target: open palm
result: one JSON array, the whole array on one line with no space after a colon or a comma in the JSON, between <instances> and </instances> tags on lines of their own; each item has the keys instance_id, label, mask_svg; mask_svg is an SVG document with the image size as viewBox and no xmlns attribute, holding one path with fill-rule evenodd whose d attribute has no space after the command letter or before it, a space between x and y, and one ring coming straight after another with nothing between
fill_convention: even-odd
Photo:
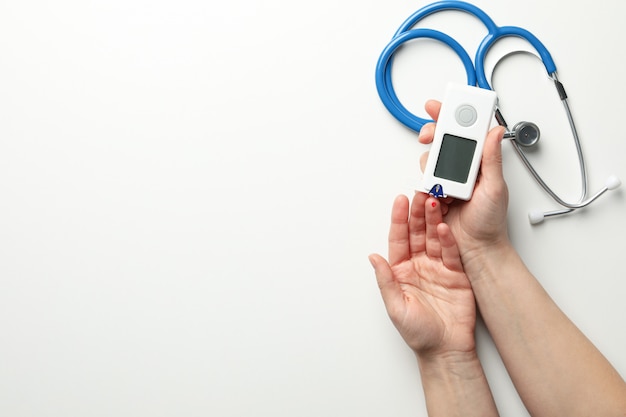
<instances>
[{"instance_id":1,"label":"open palm","mask_svg":"<svg viewBox=\"0 0 626 417\"><path fill-rule=\"evenodd\" d=\"M398 197L394 202L389 238L389 263L379 255L372 255L370 259L375 269L378 284L390 318L408 345L417 353L443 353L457 351L468 352L475 348L474 332L476 316L474 296L468 279L463 270L457 246L449 227L442 220L441 204L438 200L418 192L414 197L409 214L409 202L405 196Z\"/></svg>"}]
</instances>

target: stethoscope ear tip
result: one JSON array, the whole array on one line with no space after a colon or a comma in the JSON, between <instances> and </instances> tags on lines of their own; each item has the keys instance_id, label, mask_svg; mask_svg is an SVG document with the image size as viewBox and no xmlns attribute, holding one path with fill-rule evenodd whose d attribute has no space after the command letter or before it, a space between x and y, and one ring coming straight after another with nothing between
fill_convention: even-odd
<instances>
[{"instance_id":1,"label":"stethoscope ear tip","mask_svg":"<svg viewBox=\"0 0 626 417\"><path fill-rule=\"evenodd\" d=\"M544 212L537 210L530 211L528 214L529 221L532 226L544 222L545 217L558 215L567 213L586 206L595 200L608 190L614 190L621 186L621 181L616 175L611 175L606 179L605 188L589 199L582 202L575 206L565 206L569 208L562 210Z\"/></svg>"},{"instance_id":2,"label":"stethoscope ear tip","mask_svg":"<svg viewBox=\"0 0 626 417\"><path fill-rule=\"evenodd\" d=\"M608 190L613 190L621 186L621 181L617 176L613 175L612 175L607 178L605 185Z\"/></svg>"},{"instance_id":3,"label":"stethoscope ear tip","mask_svg":"<svg viewBox=\"0 0 626 417\"><path fill-rule=\"evenodd\" d=\"M533 210L528 213L529 222L533 225L538 224L544 221L545 216L543 212L537 210Z\"/></svg>"}]
</instances>

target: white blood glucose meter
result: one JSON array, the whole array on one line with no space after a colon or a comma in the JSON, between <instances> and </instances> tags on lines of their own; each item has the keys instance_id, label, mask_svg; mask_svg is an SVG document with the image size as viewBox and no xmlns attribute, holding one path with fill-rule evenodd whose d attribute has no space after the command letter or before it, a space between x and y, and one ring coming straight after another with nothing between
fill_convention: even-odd
<instances>
[{"instance_id":1,"label":"white blood glucose meter","mask_svg":"<svg viewBox=\"0 0 626 417\"><path fill-rule=\"evenodd\" d=\"M485 139L493 118L497 97L496 92L468 85L448 84L435 130L434 137L424 172L422 183L423 188L426 192L438 197L444 197L448 196L468 201L472 195L480 165Z\"/></svg>"}]
</instances>

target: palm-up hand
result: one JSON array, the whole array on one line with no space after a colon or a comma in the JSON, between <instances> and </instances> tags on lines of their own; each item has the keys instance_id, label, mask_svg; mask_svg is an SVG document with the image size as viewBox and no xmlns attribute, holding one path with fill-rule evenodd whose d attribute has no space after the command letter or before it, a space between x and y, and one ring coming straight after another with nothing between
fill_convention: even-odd
<instances>
[{"instance_id":1,"label":"palm-up hand","mask_svg":"<svg viewBox=\"0 0 626 417\"><path fill-rule=\"evenodd\" d=\"M439 201L422 193L415 193L409 214L409 202L405 196L400 196L394 201L389 238L389 263L379 255L370 255L370 261L374 267L379 287L389 316L405 341L419 355L442 354L454 352L465 353L475 350L474 332L476 316L474 296L468 279L464 272L456 243L448 225L442 222L442 206Z\"/></svg>"}]
</instances>

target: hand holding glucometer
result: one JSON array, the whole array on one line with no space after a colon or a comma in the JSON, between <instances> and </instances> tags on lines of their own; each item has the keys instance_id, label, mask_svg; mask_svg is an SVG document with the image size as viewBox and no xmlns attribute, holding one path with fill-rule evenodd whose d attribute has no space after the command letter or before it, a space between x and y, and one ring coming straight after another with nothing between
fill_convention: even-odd
<instances>
[{"instance_id":1,"label":"hand holding glucometer","mask_svg":"<svg viewBox=\"0 0 626 417\"><path fill-rule=\"evenodd\" d=\"M424 171L421 190L437 197L453 197L464 200L469 200L472 195L482 156L483 145L494 114L497 97L493 91L471 86L451 83L447 88L437 123L432 144Z\"/></svg>"}]
</instances>

